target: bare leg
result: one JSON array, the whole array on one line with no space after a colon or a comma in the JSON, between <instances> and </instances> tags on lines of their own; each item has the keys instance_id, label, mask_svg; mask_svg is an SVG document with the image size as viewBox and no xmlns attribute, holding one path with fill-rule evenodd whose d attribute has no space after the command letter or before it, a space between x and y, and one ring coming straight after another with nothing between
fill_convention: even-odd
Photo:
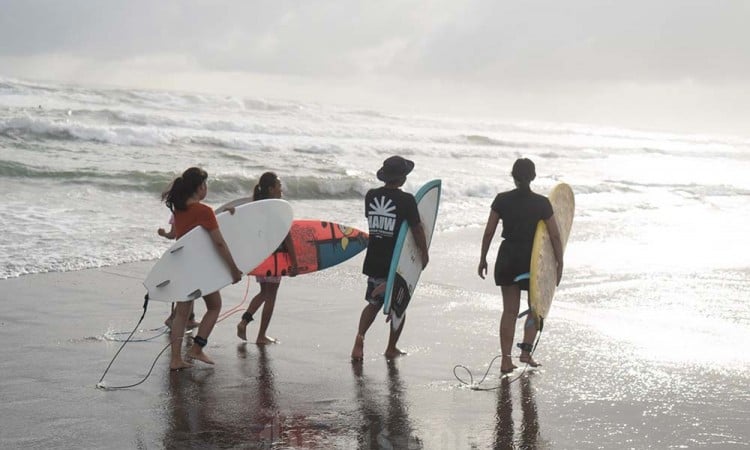
<instances>
[{"instance_id":1,"label":"bare leg","mask_svg":"<svg viewBox=\"0 0 750 450\"><path fill-rule=\"evenodd\" d=\"M377 316L378 311L380 310L380 306L368 303L362 311L359 323L357 336L356 336L351 356L352 360L363 360L363 355L364 337L367 331Z\"/></svg>"},{"instance_id":2,"label":"bare leg","mask_svg":"<svg viewBox=\"0 0 750 450\"><path fill-rule=\"evenodd\" d=\"M172 326L172 322L175 314L175 302L171 303L170 311L170 315L168 317L164 322L164 324L169 328L173 327Z\"/></svg>"},{"instance_id":3,"label":"bare leg","mask_svg":"<svg viewBox=\"0 0 750 450\"><path fill-rule=\"evenodd\" d=\"M254 315L260 307L262 305L266 302L269 296L270 287L273 287L273 298L275 299L276 292L278 289L278 284L272 283L260 282L260 292L253 297L246 311L247 314ZM241 339L247 341L246 331L249 321L243 318L237 325L237 336ZM272 316L273 306L269 311ZM265 307L263 315L261 322L265 316ZM270 320L270 315L267 320ZM268 325L266 322L266 329Z\"/></svg>"},{"instance_id":4,"label":"bare leg","mask_svg":"<svg viewBox=\"0 0 750 450\"><path fill-rule=\"evenodd\" d=\"M207 310L202 320L197 333L196 338L200 337L207 340L211 333L217 321L221 308L222 301L219 291L204 296ZM203 351L203 347L195 343L187 353L187 357L197 359L208 364L214 364L214 361L209 358Z\"/></svg>"},{"instance_id":5,"label":"bare leg","mask_svg":"<svg viewBox=\"0 0 750 450\"><path fill-rule=\"evenodd\" d=\"M399 330L394 331L392 327L388 326L390 331L388 344L384 355L388 359L392 359L406 354L407 353L397 348L396 345L400 337L402 331L404 327L406 317L404 316L398 329Z\"/></svg>"},{"instance_id":6,"label":"bare leg","mask_svg":"<svg viewBox=\"0 0 750 450\"><path fill-rule=\"evenodd\" d=\"M174 315L172 321L172 326L170 331L171 349L170 370L176 370L191 367L193 366L185 361L182 356L182 343L185 334L184 330L190 310L193 301L187 302L177 302L175 305Z\"/></svg>"},{"instance_id":7,"label":"bare leg","mask_svg":"<svg viewBox=\"0 0 750 450\"><path fill-rule=\"evenodd\" d=\"M261 289L264 294L265 300L263 304L263 309L258 334L256 340L256 344L261 345L275 343L276 340L266 335L266 332L273 314L277 294L280 284L278 283L261 283Z\"/></svg>"},{"instance_id":8,"label":"bare leg","mask_svg":"<svg viewBox=\"0 0 750 450\"><path fill-rule=\"evenodd\" d=\"M524 344L533 345L537 332L537 327L534 318L529 314L525 322L524 336L523 341ZM522 349L520 360L523 363L525 363L532 367L537 367L541 365L533 359L531 354L527 351Z\"/></svg>"},{"instance_id":9,"label":"bare leg","mask_svg":"<svg viewBox=\"0 0 750 450\"><path fill-rule=\"evenodd\" d=\"M200 322L195 321L194 308L194 302L190 309L190 313L188 321L186 325L186 330L191 330L198 327L200 324Z\"/></svg>"},{"instance_id":10,"label":"bare leg","mask_svg":"<svg viewBox=\"0 0 750 450\"><path fill-rule=\"evenodd\" d=\"M517 285L511 285L509 286L501 286L501 290L503 298L503 311L501 316L500 329L500 342L502 357L501 372L508 373L517 367L512 363L511 352L514 336L516 320L519 311L521 290Z\"/></svg>"}]
</instances>

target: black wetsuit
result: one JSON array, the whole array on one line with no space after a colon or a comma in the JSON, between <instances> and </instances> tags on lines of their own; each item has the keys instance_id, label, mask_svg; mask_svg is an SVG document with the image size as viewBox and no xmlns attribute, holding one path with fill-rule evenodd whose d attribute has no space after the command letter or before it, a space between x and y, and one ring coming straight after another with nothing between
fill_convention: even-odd
<instances>
[{"instance_id":1,"label":"black wetsuit","mask_svg":"<svg viewBox=\"0 0 750 450\"><path fill-rule=\"evenodd\" d=\"M535 231L539 221L549 219L553 214L552 205L546 197L529 191L515 189L497 195L492 204L491 208L499 215L503 225L502 237L504 238L499 250L495 266L494 276L496 285L505 286L514 284L514 278L530 270L531 253ZM523 290L528 290L528 280L523 280L518 283Z\"/></svg>"}]
</instances>

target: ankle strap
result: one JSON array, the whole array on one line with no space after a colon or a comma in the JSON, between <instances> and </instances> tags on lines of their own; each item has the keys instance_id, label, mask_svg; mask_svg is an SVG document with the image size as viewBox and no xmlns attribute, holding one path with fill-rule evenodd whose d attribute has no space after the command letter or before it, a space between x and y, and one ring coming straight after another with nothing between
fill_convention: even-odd
<instances>
[{"instance_id":1,"label":"ankle strap","mask_svg":"<svg viewBox=\"0 0 750 450\"><path fill-rule=\"evenodd\" d=\"M533 348L533 345L530 343L517 343L517 347L526 352L532 352Z\"/></svg>"}]
</instances>

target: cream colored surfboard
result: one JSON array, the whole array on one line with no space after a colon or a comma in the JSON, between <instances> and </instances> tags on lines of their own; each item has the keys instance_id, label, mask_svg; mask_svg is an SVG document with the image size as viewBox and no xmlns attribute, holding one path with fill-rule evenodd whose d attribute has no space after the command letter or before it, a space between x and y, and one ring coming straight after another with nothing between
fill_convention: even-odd
<instances>
[{"instance_id":1,"label":"cream colored surfboard","mask_svg":"<svg viewBox=\"0 0 750 450\"><path fill-rule=\"evenodd\" d=\"M529 301L532 315L536 322L537 328L541 327L542 321L548 315L557 284L557 265L550 237L544 221L539 221L535 234L532 250L529 285ZM554 216L559 228L562 245L564 251L571 230L575 208L574 194L570 186L564 183L560 183L553 188L548 197L552 205Z\"/></svg>"}]
</instances>

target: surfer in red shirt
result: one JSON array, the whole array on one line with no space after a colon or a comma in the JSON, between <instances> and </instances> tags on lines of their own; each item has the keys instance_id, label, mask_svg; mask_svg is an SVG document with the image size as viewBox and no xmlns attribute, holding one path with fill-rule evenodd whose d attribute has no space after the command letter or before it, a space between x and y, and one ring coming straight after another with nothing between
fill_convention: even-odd
<instances>
[{"instance_id":1,"label":"surfer in red shirt","mask_svg":"<svg viewBox=\"0 0 750 450\"><path fill-rule=\"evenodd\" d=\"M217 250L231 271L233 283L241 281L242 273L237 266L220 231L214 212L210 207L202 203L207 193L207 173L199 168L193 167L188 169L171 183L169 189L162 194L162 199L174 215L174 232L177 239L196 227L201 226L207 230ZM209 364L214 364L213 360L204 353L203 349L207 343L207 339L215 325L221 308L221 297L219 291L203 296L207 310L200 324L193 345L186 354L187 359L196 359ZM170 370L177 370L193 366L182 358L182 342L185 326L194 301L177 302L170 335L171 343Z\"/></svg>"},{"instance_id":2,"label":"surfer in red shirt","mask_svg":"<svg viewBox=\"0 0 750 450\"><path fill-rule=\"evenodd\" d=\"M557 284L561 279L563 267L563 253L559 230L549 199L530 190L530 183L536 176L534 163L530 159L520 158L514 163L512 171L516 189L498 194L493 202L482 240L481 255L477 273L483 280L487 272L487 254L498 224L502 218L503 224L502 241L496 261L494 275L496 285L501 286L503 301L503 309L500 326L500 340L502 356L501 373L511 373L516 367L511 360L511 351L517 317L519 312L521 291L529 289L528 278L518 280L518 276L530 272L531 254L534 235L538 221L544 220L549 232L557 263ZM539 365L531 356L532 345L538 329L530 313L526 321L523 342L518 345L521 351L520 361L534 367Z\"/></svg>"}]
</instances>

